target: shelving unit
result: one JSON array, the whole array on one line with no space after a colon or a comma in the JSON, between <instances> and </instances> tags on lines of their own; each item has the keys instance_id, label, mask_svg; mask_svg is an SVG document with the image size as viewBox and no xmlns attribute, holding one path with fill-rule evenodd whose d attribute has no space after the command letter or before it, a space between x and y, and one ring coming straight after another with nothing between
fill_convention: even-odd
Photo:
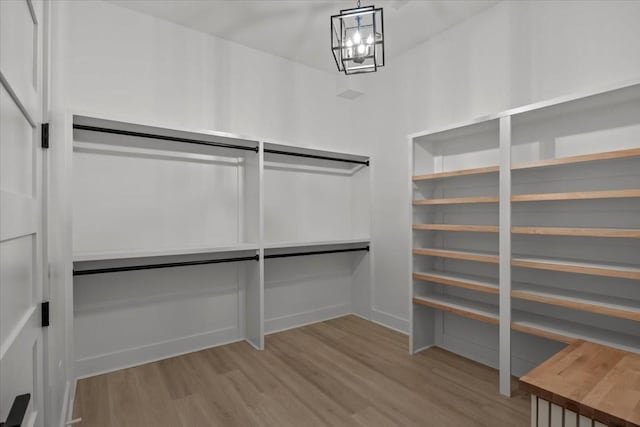
<instances>
[{"instance_id":1,"label":"shelving unit","mask_svg":"<svg viewBox=\"0 0 640 427\"><path fill-rule=\"evenodd\" d=\"M448 312L475 320L483 322L497 325L499 321L498 311L496 306L462 298L458 298L442 295L433 294L424 296L417 296L413 298L414 304L421 305L434 308L441 311Z\"/></svg>"},{"instance_id":2,"label":"shelving unit","mask_svg":"<svg viewBox=\"0 0 640 427\"><path fill-rule=\"evenodd\" d=\"M443 347L466 356L471 347L466 342L498 341L498 303L498 253L499 157L499 120L489 119L458 128L446 129L431 133L417 135L410 139L413 169L410 177L412 201L412 212L411 351L416 352L434 345Z\"/></svg>"},{"instance_id":3,"label":"shelving unit","mask_svg":"<svg viewBox=\"0 0 640 427\"><path fill-rule=\"evenodd\" d=\"M464 197L448 198L432 199L414 200L413 203L415 205L437 205L460 204L474 204L497 203L499 201L498 197L488 196L484 196L480 197Z\"/></svg>"},{"instance_id":4,"label":"shelving unit","mask_svg":"<svg viewBox=\"0 0 640 427\"><path fill-rule=\"evenodd\" d=\"M576 291L565 290L537 285L525 284L513 284L517 289L512 290L511 295L514 298L542 303L609 316L617 317L636 321L640 321L640 301L636 302L630 301L626 299L613 297L606 295L597 295Z\"/></svg>"},{"instance_id":5,"label":"shelving unit","mask_svg":"<svg viewBox=\"0 0 640 427\"><path fill-rule=\"evenodd\" d=\"M511 264L517 267L521 267L562 272L594 275L601 276L640 280L640 267L617 264L604 264L593 262L587 262L572 260L563 260L543 258L512 258Z\"/></svg>"},{"instance_id":6,"label":"shelving unit","mask_svg":"<svg viewBox=\"0 0 640 427\"><path fill-rule=\"evenodd\" d=\"M438 272L416 272L412 274L414 279L446 285L469 289L485 293L498 294L499 290L498 284L482 277L457 274L450 274Z\"/></svg>"},{"instance_id":7,"label":"shelving unit","mask_svg":"<svg viewBox=\"0 0 640 427\"><path fill-rule=\"evenodd\" d=\"M265 287L264 291L265 333L271 333L304 324L354 312L366 318L370 318L371 278L372 258L370 244L370 196L369 158L365 156L264 142L264 167L263 171Z\"/></svg>"},{"instance_id":8,"label":"shelving unit","mask_svg":"<svg viewBox=\"0 0 640 427\"><path fill-rule=\"evenodd\" d=\"M70 156L73 164L73 249L72 253L75 324L76 372L81 377L233 341L244 340L262 350L266 333L353 312L369 318L372 256L369 213L369 157L272 143L225 133L167 128L84 114L69 115ZM128 334L112 333L124 328Z\"/></svg>"},{"instance_id":9,"label":"shelving unit","mask_svg":"<svg viewBox=\"0 0 640 427\"><path fill-rule=\"evenodd\" d=\"M411 159L410 189L412 204L411 353L436 345L500 369L500 392L509 395L511 376L524 373L558 350L557 342L569 344L581 339L640 353L640 167L640 84L634 84L525 106L464 123L409 136Z\"/></svg>"},{"instance_id":10,"label":"shelving unit","mask_svg":"<svg viewBox=\"0 0 640 427\"><path fill-rule=\"evenodd\" d=\"M414 181L421 181L441 179L446 178L466 176L473 175L480 175L485 174L496 173L500 170L498 166L489 166L487 167L476 168L468 169L457 170L446 172L440 172L413 176L412 179Z\"/></svg>"},{"instance_id":11,"label":"shelving unit","mask_svg":"<svg viewBox=\"0 0 640 427\"><path fill-rule=\"evenodd\" d=\"M578 200L612 199L623 198L640 198L640 189L630 189L626 190L616 190L594 191L571 192L563 193L521 194L513 195L511 199L514 202L526 202L549 201Z\"/></svg>"},{"instance_id":12,"label":"shelving unit","mask_svg":"<svg viewBox=\"0 0 640 427\"><path fill-rule=\"evenodd\" d=\"M423 255L435 257L447 258L454 259L497 264L499 260L498 256L494 254L476 252L448 250L428 248L417 248L413 250L413 255Z\"/></svg>"},{"instance_id":13,"label":"shelving unit","mask_svg":"<svg viewBox=\"0 0 640 427\"><path fill-rule=\"evenodd\" d=\"M472 232L487 233L497 233L500 229L496 226L472 225L437 224L414 224L412 228L415 230L448 231Z\"/></svg>"},{"instance_id":14,"label":"shelving unit","mask_svg":"<svg viewBox=\"0 0 640 427\"><path fill-rule=\"evenodd\" d=\"M540 235L559 236L590 237L617 238L640 238L640 229L620 228L586 228L564 227L526 227L521 226L517 227L512 227L511 232L515 234Z\"/></svg>"},{"instance_id":15,"label":"shelving unit","mask_svg":"<svg viewBox=\"0 0 640 427\"><path fill-rule=\"evenodd\" d=\"M586 325L580 323L567 321L553 317L548 317L526 312L521 312L515 311L513 315L512 329L517 331L568 344L570 344L578 340L585 340L638 353L640 350L640 345L637 336Z\"/></svg>"}]
</instances>

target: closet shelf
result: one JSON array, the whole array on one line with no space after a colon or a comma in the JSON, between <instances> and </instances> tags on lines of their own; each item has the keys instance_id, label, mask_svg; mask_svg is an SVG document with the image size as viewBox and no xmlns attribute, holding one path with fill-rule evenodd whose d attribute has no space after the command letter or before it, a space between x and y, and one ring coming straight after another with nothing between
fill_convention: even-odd
<instances>
[{"instance_id":1,"label":"closet shelf","mask_svg":"<svg viewBox=\"0 0 640 427\"><path fill-rule=\"evenodd\" d=\"M448 312L483 322L497 325L499 322L498 307L494 305L447 295L441 295L431 294L423 296L414 296L413 303L437 309L443 311Z\"/></svg>"},{"instance_id":2,"label":"closet shelf","mask_svg":"<svg viewBox=\"0 0 640 427\"><path fill-rule=\"evenodd\" d=\"M511 166L511 170L516 170L542 168L553 166L565 165L615 159L636 157L640 157L640 148L613 151L559 158L549 159L515 164Z\"/></svg>"},{"instance_id":3,"label":"closet shelf","mask_svg":"<svg viewBox=\"0 0 640 427\"><path fill-rule=\"evenodd\" d=\"M633 304L631 300L570 290L554 288L544 286L529 284L514 284L515 289L511 291L511 296L514 298L542 303L552 305L609 316L627 319L636 321L640 321L640 302Z\"/></svg>"},{"instance_id":4,"label":"closet shelf","mask_svg":"<svg viewBox=\"0 0 640 427\"><path fill-rule=\"evenodd\" d=\"M431 248L413 248L413 254L418 255L423 255L437 257L472 261L497 264L499 261L499 256L493 253L450 250Z\"/></svg>"},{"instance_id":5,"label":"closet shelf","mask_svg":"<svg viewBox=\"0 0 640 427\"><path fill-rule=\"evenodd\" d=\"M264 243L264 250L275 249L302 248L308 247L311 248L313 247L334 246L343 246L355 244L367 244L370 242L370 238L361 238L357 239L331 240L325 241L281 242Z\"/></svg>"},{"instance_id":6,"label":"closet shelf","mask_svg":"<svg viewBox=\"0 0 640 427\"><path fill-rule=\"evenodd\" d=\"M554 271L602 276L640 280L640 267L618 264L603 264L572 260L542 258L530 257L519 257L511 259L512 266Z\"/></svg>"},{"instance_id":7,"label":"closet shelf","mask_svg":"<svg viewBox=\"0 0 640 427\"><path fill-rule=\"evenodd\" d=\"M413 227L414 230L422 230L445 231L475 232L488 233L496 233L500 230L498 226L481 225L464 225L442 224L414 224Z\"/></svg>"},{"instance_id":8,"label":"closet shelf","mask_svg":"<svg viewBox=\"0 0 640 427\"><path fill-rule=\"evenodd\" d=\"M471 204L494 203L499 203L499 197L495 196L481 196L479 197L461 197L451 198L429 199L414 200L413 203L415 205L434 205L457 204Z\"/></svg>"},{"instance_id":9,"label":"closet shelf","mask_svg":"<svg viewBox=\"0 0 640 427\"><path fill-rule=\"evenodd\" d=\"M75 253L73 256L73 262L105 261L109 260L128 259L156 257L178 256L215 253L218 254L258 250L258 244L237 244L239 245L216 247L177 248L173 249L151 250L134 250L116 251L94 252L85 252Z\"/></svg>"},{"instance_id":10,"label":"closet shelf","mask_svg":"<svg viewBox=\"0 0 640 427\"><path fill-rule=\"evenodd\" d=\"M466 169L447 172L442 172L427 174L413 176L412 179L414 181L420 181L433 180L445 178L454 177L474 175L486 174L499 172L499 166L488 166L490 167L485 167Z\"/></svg>"},{"instance_id":11,"label":"closet shelf","mask_svg":"<svg viewBox=\"0 0 640 427\"><path fill-rule=\"evenodd\" d=\"M606 228L584 228L562 227L548 227L526 226L511 227L512 234L541 235L566 236L601 237L624 238L640 238L640 229Z\"/></svg>"},{"instance_id":12,"label":"closet shelf","mask_svg":"<svg viewBox=\"0 0 640 427\"><path fill-rule=\"evenodd\" d=\"M612 190L594 191L555 193L527 194L513 195L511 199L514 203L515 202L555 201L570 200L608 199L613 198L640 198L640 189L626 189L624 190Z\"/></svg>"},{"instance_id":13,"label":"closet shelf","mask_svg":"<svg viewBox=\"0 0 640 427\"><path fill-rule=\"evenodd\" d=\"M432 271L428 271L424 272L413 272L413 279L443 284L444 285L458 287L486 293L497 294L499 293L499 288L497 283L491 281L491 279L477 276L466 275L455 273Z\"/></svg>"},{"instance_id":14,"label":"closet shelf","mask_svg":"<svg viewBox=\"0 0 640 427\"><path fill-rule=\"evenodd\" d=\"M513 330L542 337L548 339L565 343L570 344L578 340L585 340L634 352L640 352L640 337L600 328L592 326L522 311L514 311L513 313L511 326Z\"/></svg>"}]
</instances>

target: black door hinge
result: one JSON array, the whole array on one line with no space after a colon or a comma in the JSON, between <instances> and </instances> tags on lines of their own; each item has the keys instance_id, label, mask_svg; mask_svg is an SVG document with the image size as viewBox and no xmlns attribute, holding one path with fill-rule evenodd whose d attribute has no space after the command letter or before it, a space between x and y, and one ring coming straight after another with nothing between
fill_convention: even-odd
<instances>
[{"instance_id":1,"label":"black door hinge","mask_svg":"<svg viewBox=\"0 0 640 427\"><path fill-rule=\"evenodd\" d=\"M50 324L50 308L49 301L46 301L41 303L41 326L44 327L48 327Z\"/></svg>"},{"instance_id":2,"label":"black door hinge","mask_svg":"<svg viewBox=\"0 0 640 427\"><path fill-rule=\"evenodd\" d=\"M49 148L49 123L42 123L41 128L41 144L42 148L47 149Z\"/></svg>"},{"instance_id":3,"label":"black door hinge","mask_svg":"<svg viewBox=\"0 0 640 427\"><path fill-rule=\"evenodd\" d=\"M30 399L30 394L27 393L16 397L9 411L9 413L5 422L0 423L0 427L18 427L22 426L28 407Z\"/></svg>"}]
</instances>

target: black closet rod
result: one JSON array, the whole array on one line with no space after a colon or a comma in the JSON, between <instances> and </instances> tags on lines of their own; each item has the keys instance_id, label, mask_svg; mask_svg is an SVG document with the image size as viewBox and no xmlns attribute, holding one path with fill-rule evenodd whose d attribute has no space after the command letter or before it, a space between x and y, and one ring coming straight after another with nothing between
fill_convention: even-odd
<instances>
[{"instance_id":1,"label":"black closet rod","mask_svg":"<svg viewBox=\"0 0 640 427\"><path fill-rule=\"evenodd\" d=\"M369 251L369 246L365 246L367 247L359 248L342 249L330 250L319 251L301 252L289 253L277 254L265 255L264 258L267 259L302 256L315 255L350 252L363 251Z\"/></svg>"},{"instance_id":2,"label":"black closet rod","mask_svg":"<svg viewBox=\"0 0 640 427\"><path fill-rule=\"evenodd\" d=\"M208 141L185 138L163 135L115 129L93 126L74 124L72 128L76 129L89 131L115 134L129 136L146 138L170 141L194 144L212 146L225 148L242 150L258 152L259 150L258 146L253 147Z\"/></svg>"},{"instance_id":3,"label":"black closet rod","mask_svg":"<svg viewBox=\"0 0 640 427\"><path fill-rule=\"evenodd\" d=\"M143 270L167 268L189 266L221 263L245 261L253 260L258 261L259 259L259 255L253 255L255 256L240 257L209 260L186 261L182 262L165 263L129 266L115 267L95 269L81 270L74 270L73 273L74 276L99 274L104 273L122 272L127 271Z\"/></svg>"},{"instance_id":4,"label":"black closet rod","mask_svg":"<svg viewBox=\"0 0 640 427\"><path fill-rule=\"evenodd\" d=\"M340 158L325 156L309 154L298 153L278 150L270 149L265 149L264 152L267 153L275 154L292 156L317 159L326 160L349 163L360 164L368 166L370 164L369 160L364 161Z\"/></svg>"}]
</instances>

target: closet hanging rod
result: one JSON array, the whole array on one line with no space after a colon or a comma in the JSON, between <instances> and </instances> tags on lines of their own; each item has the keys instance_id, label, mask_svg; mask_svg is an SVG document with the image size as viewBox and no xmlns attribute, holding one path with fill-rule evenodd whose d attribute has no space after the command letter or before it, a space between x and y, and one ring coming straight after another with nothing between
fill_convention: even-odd
<instances>
[{"instance_id":1,"label":"closet hanging rod","mask_svg":"<svg viewBox=\"0 0 640 427\"><path fill-rule=\"evenodd\" d=\"M74 129L96 132L107 133L129 136L162 140L210 146L225 148L259 152L258 146L247 146L224 143L200 140L185 138L163 135L115 129L77 124L73 124Z\"/></svg>"},{"instance_id":2,"label":"closet hanging rod","mask_svg":"<svg viewBox=\"0 0 640 427\"><path fill-rule=\"evenodd\" d=\"M179 262L153 264L129 266L102 268L98 269L78 270L73 270L73 275L76 276L118 272L155 269L178 267L199 265L246 261L254 260L259 261L259 255L253 255L255 256L240 257L209 260L202 260Z\"/></svg>"},{"instance_id":3,"label":"closet hanging rod","mask_svg":"<svg viewBox=\"0 0 640 427\"><path fill-rule=\"evenodd\" d=\"M352 252L361 251L368 251L370 250L369 246L365 246L367 247L357 248L341 249L318 251L301 252L289 253L277 254L265 255L263 259L268 259L290 257L304 256L315 255L327 254L338 253Z\"/></svg>"},{"instance_id":4,"label":"closet hanging rod","mask_svg":"<svg viewBox=\"0 0 640 427\"><path fill-rule=\"evenodd\" d=\"M284 151L264 148L264 152L267 153L292 156L300 157L317 159L334 161L341 162L359 164L369 166L370 164L369 160L364 161L360 160L346 159L327 156L299 153Z\"/></svg>"}]
</instances>

